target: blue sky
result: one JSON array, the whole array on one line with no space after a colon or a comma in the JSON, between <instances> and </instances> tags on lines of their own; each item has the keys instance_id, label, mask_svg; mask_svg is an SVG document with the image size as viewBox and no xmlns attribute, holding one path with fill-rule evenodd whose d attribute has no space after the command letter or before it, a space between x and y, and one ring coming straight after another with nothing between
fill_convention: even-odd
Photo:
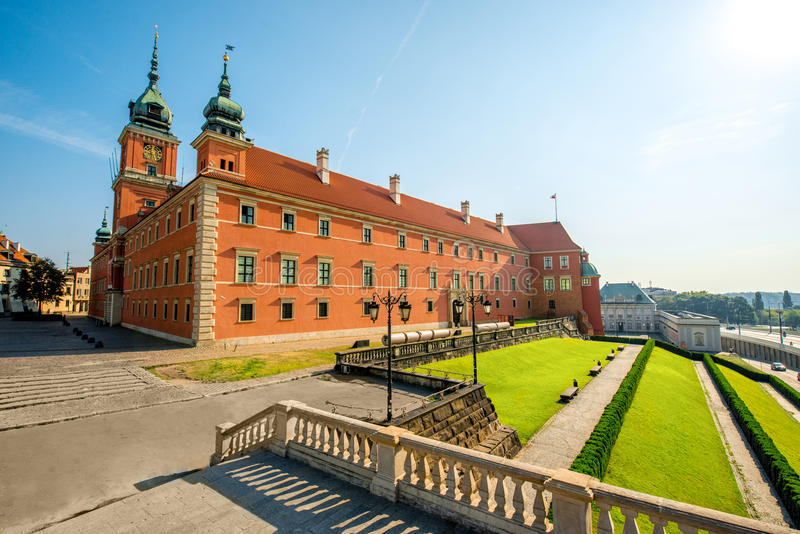
<instances>
[{"instance_id":1,"label":"blue sky","mask_svg":"<svg viewBox=\"0 0 800 534\"><path fill-rule=\"evenodd\" d=\"M72 264L86 264L91 254L90 242L111 197L108 159L127 120L127 103L146 88L154 24L159 24L159 86L174 114L173 131L182 141L178 162L186 182L194 176L195 157L190 145L203 122L202 108L216 91L225 42L235 45L229 68L234 98L246 109L245 127L258 146L311 162L320 145L330 148L333 169L388 187L388 175L400 173L402 192L457 209L461 200L470 199L473 214L490 219L503 210L507 224L553 220L552 192L559 195L559 216L576 242L588 249L605 282L633 281L673 288L718 291L799 289L796 266L800 261L800 239L797 232L800 123L800 6L796 0L627 2L464 2L434 0L397 2L167 2L152 4L33 2L0 6L4 56L0 82L0 145L4 150L0 226L10 238L62 265L69 249Z\"/></svg>"}]
</instances>

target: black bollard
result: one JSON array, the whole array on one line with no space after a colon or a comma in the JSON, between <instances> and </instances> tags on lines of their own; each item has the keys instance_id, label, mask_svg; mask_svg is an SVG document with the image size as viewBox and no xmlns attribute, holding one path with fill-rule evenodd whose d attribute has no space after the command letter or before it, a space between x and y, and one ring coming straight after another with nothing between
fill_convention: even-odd
<instances>
[{"instance_id":1,"label":"black bollard","mask_svg":"<svg viewBox=\"0 0 800 534\"><path fill-rule=\"evenodd\" d=\"M89 336L87 335L89 334L83 334L81 337L82 340L87 340Z\"/></svg>"},{"instance_id":2,"label":"black bollard","mask_svg":"<svg viewBox=\"0 0 800 534\"><path fill-rule=\"evenodd\" d=\"M573 379L573 385L574 387L578 387L578 383L577 379Z\"/></svg>"},{"instance_id":3,"label":"black bollard","mask_svg":"<svg viewBox=\"0 0 800 534\"><path fill-rule=\"evenodd\" d=\"M95 342L95 338L93 337L89 337L88 339L88 343L90 343L90 344Z\"/></svg>"},{"instance_id":4,"label":"black bollard","mask_svg":"<svg viewBox=\"0 0 800 534\"><path fill-rule=\"evenodd\" d=\"M97 341L95 344L95 348L103 348L103 346L104 346L102 341Z\"/></svg>"}]
</instances>

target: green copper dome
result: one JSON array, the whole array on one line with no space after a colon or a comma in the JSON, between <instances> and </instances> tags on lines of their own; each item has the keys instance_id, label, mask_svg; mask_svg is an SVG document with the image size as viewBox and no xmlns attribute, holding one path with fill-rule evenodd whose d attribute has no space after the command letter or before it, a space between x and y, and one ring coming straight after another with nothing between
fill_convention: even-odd
<instances>
[{"instance_id":1,"label":"green copper dome","mask_svg":"<svg viewBox=\"0 0 800 534\"><path fill-rule=\"evenodd\" d=\"M169 131L172 120L172 114L158 88L157 83L159 79L158 70L158 60L157 43L158 35L156 32L151 63L151 70L148 76L150 81L148 86L135 102L129 102L129 113L130 123L136 125L154 129L165 132Z\"/></svg>"},{"instance_id":2,"label":"green copper dome","mask_svg":"<svg viewBox=\"0 0 800 534\"><path fill-rule=\"evenodd\" d=\"M218 88L218 95L211 98L205 107L203 113L207 120L202 126L202 130L214 131L243 141L245 130L241 124L245 115L241 106L230 98L231 94L231 87L227 73L227 66L228 56L225 54L223 72Z\"/></svg>"},{"instance_id":3,"label":"green copper dome","mask_svg":"<svg viewBox=\"0 0 800 534\"><path fill-rule=\"evenodd\" d=\"M111 231L108 227L107 218L107 211L106 209L101 225L101 227L97 229L96 233L96 237L95 241L100 243L109 241L111 235Z\"/></svg>"},{"instance_id":4,"label":"green copper dome","mask_svg":"<svg viewBox=\"0 0 800 534\"><path fill-rule=\"evenodd\" d=\"M581 262L581 276L587 277L600 276L597 270L593 264L586 262Z\"/></svg>"}]
</instances>

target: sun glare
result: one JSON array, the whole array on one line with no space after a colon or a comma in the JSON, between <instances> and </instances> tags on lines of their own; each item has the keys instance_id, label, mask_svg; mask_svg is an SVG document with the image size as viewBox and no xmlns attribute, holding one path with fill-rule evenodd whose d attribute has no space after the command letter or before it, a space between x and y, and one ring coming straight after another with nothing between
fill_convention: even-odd
<instances>
[{"instance_id":1,"label":"sun glare","mask_svg":"<svg viewBox=\"0 0 800 534\"><path fill-rule=\"evenodd\" d=\"M759 62L780 63L792 62L800 60L800 0L736 0L726 4L727 8L722 21L722 37L727 50L739 59Z\"/></svg>"}]
</instances>

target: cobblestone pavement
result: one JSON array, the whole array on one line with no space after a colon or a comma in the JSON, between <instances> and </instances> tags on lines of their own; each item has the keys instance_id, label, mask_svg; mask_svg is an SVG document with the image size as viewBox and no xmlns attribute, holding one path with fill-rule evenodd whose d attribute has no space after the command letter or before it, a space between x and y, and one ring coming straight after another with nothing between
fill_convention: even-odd
<instances>
[{"instance_id":1,"label":"cobblestone pavement","mask_svg":"<svg viewBox=\"0 0 800 534\"><path fill-rule=\"evenodd\" d=\"M643 347L639 345L628 345L623 351L618 353L615 359L606 365L601 373L580 390L577 396L555 414L528 442L514 459L534 465L555 469L560 468L569 468L589 437L606 406L618 389L619 385L630 369L636 357Z\"/></svg>"},{"instance_id":2,"label":"cobblestone pavement","mask_svg":"<svg viewBox=\"0 0 800 534\"><path fill-rule=\"evenodd\" d=\"M137 493L137 488L157 477L206 467L214 446L214 427L219 423L240 421L281 400L297 400L330 412L329 400L341 405L385 407L386 391L381 382L363 378L325 376L305 378L250 390L154 406L45 425L2 431L0 438L0 531L28 532L94 508L102 504ZM423 392L397 383L393 394L397 403L405 403L420 397ZM336 410L346 416L364 415Z\"/></svg>"},{"instance_id":3,"label":"cobblestone pavement","mask_svg":"<svg viewBox=\"0 0 800 534\"><path fill-rule=\"evenodd\" d=\"M790 518L781 505L778 497L743 434L733 418L719 391L702 362L694 362L694 366L705 394L708 405L726 450L734 475L751 517L776 525L790 526Z\"/></svg>"},{"instance_id":4,"label":"cobblestone pavement","mask_svg":"<svg viewBox=\"0 0 800 534\"><path fill-rule=\"evenodd\" d=\"M197 472L45 529L47 534L66 534L92 532L205 533L256 532L352 533L361 532L402 534L411 533L467 533L471 531L415 508L376 497L366 490L342 481L299 462L279 457L267 452L260 452Z\"/></svg>"}]
</instances>

